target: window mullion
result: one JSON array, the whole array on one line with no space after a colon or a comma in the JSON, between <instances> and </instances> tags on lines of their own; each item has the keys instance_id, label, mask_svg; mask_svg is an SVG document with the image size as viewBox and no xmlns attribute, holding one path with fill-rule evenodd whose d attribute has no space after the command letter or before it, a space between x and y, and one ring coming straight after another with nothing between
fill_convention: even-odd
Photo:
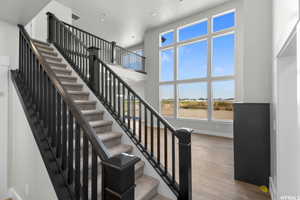
<instances>
[{"instance_id":1,"label":"window mullion","mask_svg":"<svg viewBox=\"0 0 300 200\"><path fill-rule=\"evenodd\" d=\"M174 116L177 120L178 116L178 107L179 103L178 94L178 86L177 82L178 78L178 29L176 28L174 32L174 37L175 42L174 51L175 54L174 59L174 81L175 79L174 89L175 103L174 110L175 108L174 115Z\"/></svg>"},{"instance_id":2,"label":"window mullion","mask_svg":"<svg viewBox=\"0 0 300 200\"><path fill-rule=\"evenodd\" d=\"M212 74L212 55L213 57L212 48L212 34L211 36L212 28L212 22L211 24L212 19L213 18L209 17L208 24L209 35L208 42L208 68L207 66L208 73L207 71L208 77L207 88L208 106L208 120L212 120L212 112L213 108L212 103L213 105L212 98L212 80L211 82Z\"/></svg>"}]
</instances>

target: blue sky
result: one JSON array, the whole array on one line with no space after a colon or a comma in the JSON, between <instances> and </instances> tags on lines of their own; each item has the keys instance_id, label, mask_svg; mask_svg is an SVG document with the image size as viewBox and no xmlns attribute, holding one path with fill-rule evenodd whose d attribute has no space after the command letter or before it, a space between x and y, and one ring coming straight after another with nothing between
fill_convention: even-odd
<instances>
[{"instance_id":1,"label":"blue sky","mask_svg":"<svg viewBox=\"0 0 300 200\"><path fill-rule=\"evenodd\" d=\"M178 48L178 79L181 80L207 77L208 59L208 40L204 40L194 43L185 45ZM234 74L235 52L235 34L228 34L216 37L212 39L212 76L225 76ZM197 83L195 84L191 84L179 85L178 89L179 91L179 98L207 98L207 83ZM161 81L172 81L174 78L174 49L169 49L161 52L162 71L161 72ZM179 41L183 41L208 34L208 21L203 21L196 24L183 28L179 30ZM213 94L213 98L230 98L234 97L234 81L219 81L212 84ZM213 31L216 32L235 26L235 14L233 12L213 18ZM174 31L163 35L165 39L161 46L166 46L174 43ZM166 87L161 88L161 98L167 98L173 96L173 87Z\"/></svg>"}]
</instances>

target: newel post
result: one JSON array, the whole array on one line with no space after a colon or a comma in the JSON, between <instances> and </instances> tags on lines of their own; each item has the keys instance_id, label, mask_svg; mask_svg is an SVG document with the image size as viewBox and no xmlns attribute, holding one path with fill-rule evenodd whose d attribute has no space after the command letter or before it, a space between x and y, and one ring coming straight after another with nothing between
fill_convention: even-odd
<instances>
[{"instance_id":1,"label":"newel post","mask_svg":"<svg viewBox=\"0 0 300 200\"><path fill-rule=\"evenodd\" d=\"M111 63L114 64L115 63L115 59L116 53L115 54L116 50L115 52L116 44L116 43L117 42L113 41L111 43Z\"/></svg>"},{"instance_id":2,"label":"newel post","mask_svg":"<svg viewBox=\"0 0 300 200\"><path fill-rule=\"evenodd\" d=\"M176 130L175 134L179 141L179 188L180 192L178 200L192 200L192 179L191 174L192 170L191 155L191 138L192 130L188 129L178 129L180 130Z\"/></svg>"},{"instance_id":3,"label":"newel post","mask_svg":"<svg viewBox=\"0 0 300 200\"><path fill-rule=\"evenodd\" d=\"M48 21L48 37L47 39L48 43L52 43L54 42L55 32L55 27L54 29L55 25L55 17L52 13L48 12L47 11Z\"/></svg>"},{"instance_id":4,"label":"newel post","mask_svg":"<svg viewBox=\"0 0 300 200\"><path fill-rule=\"evenodd\" d=\"M95 47L90 47L88 48L89 54L89 68L88 83L89 86L97 95L99 91L99 86L100 68L100 64L98 59L97 59L99 48Z\"/></svg>"},{"instance_id":5,"label":"newel post","mask_svg":"<svg viewBox=\"0 0 300 200\"><path fill-rule=\"evenodd\" d=\"M135 164L141 160L138 157L126 154L121 154L111 158L106 161L102 161L102 200L134 200L135 192Z\"/></svg>"}]
</instances>

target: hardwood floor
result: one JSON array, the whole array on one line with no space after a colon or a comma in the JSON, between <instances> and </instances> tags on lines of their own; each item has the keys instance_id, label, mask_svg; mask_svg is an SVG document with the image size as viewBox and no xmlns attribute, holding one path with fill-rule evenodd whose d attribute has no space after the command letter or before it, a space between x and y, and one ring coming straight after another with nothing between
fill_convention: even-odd
<instances>
[{"instance_id":1,"label":"hardwood floor","mask_svg":"<svg viewBox=\"0 0 300 200\"><path fill-rule=\"evenodd\" d=\"M192 170L193 192L193 200L268 200L270 199L269 195L262 192L257 186L237 181L234 180L233 144L233 140L225 138L194 134L192 137Z\"/></svg>"}]
</instances>

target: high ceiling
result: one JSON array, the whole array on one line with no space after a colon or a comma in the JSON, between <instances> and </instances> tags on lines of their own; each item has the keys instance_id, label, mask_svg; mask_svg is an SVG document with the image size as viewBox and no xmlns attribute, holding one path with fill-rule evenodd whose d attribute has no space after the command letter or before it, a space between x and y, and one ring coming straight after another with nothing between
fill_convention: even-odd
<instances>
[{"instance_id":1,"label":"high ceiling","mask_svg":"<svg viewBox=\"0 0 300 200\"><path fill-rule=\"evenodd\" d=\"M80 19L74 22L74 24L86 30L104 38L110 41L115 41L124 47L133 45L142 42L144 34L147 29L165 24L190 15L225 2L231 0L152 0L77 0L57 0L72 8L75 14L79 15Z\"/></svg>"},{"instance_id":2,"label":"high ceiling","mask_svg":"<svg viewBox=\"0 0 300 200\"><path fill-rule=\"evenodd\" d=\"M25 25L26 24L44 7L50 0L1 0L0 13L0 20L6 21L13 24L21 24Z\"/></svg>"}]
</instances>

